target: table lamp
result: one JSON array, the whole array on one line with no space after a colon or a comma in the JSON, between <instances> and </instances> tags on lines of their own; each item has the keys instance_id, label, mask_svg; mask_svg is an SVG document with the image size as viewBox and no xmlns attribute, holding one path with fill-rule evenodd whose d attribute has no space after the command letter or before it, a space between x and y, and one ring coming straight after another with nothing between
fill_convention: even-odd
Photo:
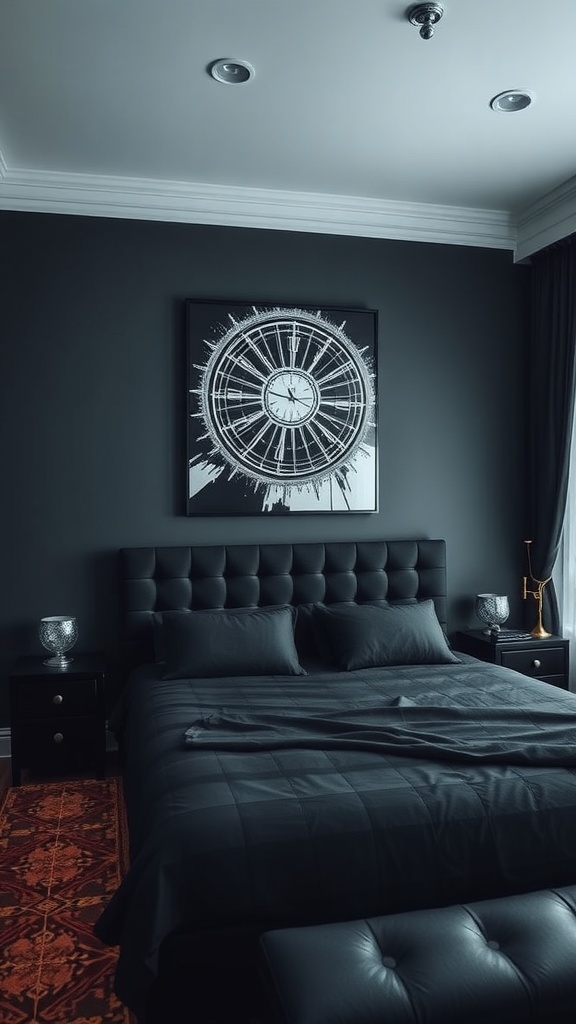
<instances>
[{"instance_id":1,"label":"table lamp","mask_svg":"<svg viewBox=\"0 0 576 1024\"><path fill-rule=\"evenodd\" d=\"M60 615L41 618L39 628L39 637L42 644L48 651L52 652L54 656L44 661L45 665L64 668L74 659L65 657L66 652L70 650L76 642L78 635L76 618L68 615Z\"/></svg>"},{"instance_id":2,"label":"table lamp","mask_svg":"<svg viewBox=\"0 0 576 1024\"><path fill-rule=\"evenodd\" d=\"M476 595L476 614L481 621L487 624L487 628L482 631L486 634L491 634L498 633L502 624L509 618L509 604L507 596L488 593L484 593Z\"/></svg>"}]
</instances>

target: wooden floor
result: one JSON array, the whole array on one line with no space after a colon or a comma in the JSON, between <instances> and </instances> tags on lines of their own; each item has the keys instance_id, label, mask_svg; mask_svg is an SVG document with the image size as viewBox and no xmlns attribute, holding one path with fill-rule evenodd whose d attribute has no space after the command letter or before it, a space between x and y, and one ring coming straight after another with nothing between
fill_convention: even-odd
<instances>
[{"instance_id":1,"label":"wooden floor","mask_svg":"<svg viewBox=\"0 0 576 1024\"><path fill-rule=\"evenodd\" d=\"M2 758L0 761L0 800L11 781L11 764L9 758Z\"/></svg>"}]
</instances>

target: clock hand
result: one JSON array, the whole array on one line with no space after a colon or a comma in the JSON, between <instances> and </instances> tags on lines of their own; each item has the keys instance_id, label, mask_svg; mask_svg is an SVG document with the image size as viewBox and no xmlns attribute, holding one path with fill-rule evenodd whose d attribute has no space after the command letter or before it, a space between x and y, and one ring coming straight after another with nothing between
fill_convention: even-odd
<instances>
[{"instance_id":1,"label":"clock hand","mask_svg":"<svg viewBox=\"0 0 576 1024\"><path fill-rule=\"evenodd\" d=\"M288 395L285 393L280 393L270 390L267 394L272 395L275 397L279 397L284 399L289 398L292 400L290 395Z\"/></svg>"}]
</instances>

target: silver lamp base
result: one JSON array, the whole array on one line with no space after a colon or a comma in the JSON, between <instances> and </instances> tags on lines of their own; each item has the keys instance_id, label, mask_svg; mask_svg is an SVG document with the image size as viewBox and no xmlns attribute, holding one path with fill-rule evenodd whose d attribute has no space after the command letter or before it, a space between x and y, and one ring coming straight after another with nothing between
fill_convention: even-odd
<instances>
[{"instance_id":1,"label":"silver lamp base","mask_svg":"<svg viewBox=\"0 0 576 1024\"><path fill-rule=\"evenodd\" d=\"M488 627L483 630L484 635L498 635L501 625L509 618L509 604L507 595L502 595L485 593L476 595L476 613L481 621Z\"/></svg>"},{"instance_id":2,"label":"silver lamp base","mask_svg":"<svg viewBox=\"0 0 576 1024\"><path fill-rule=\"evenodd\" d=\"M48 659L44 660L43 664L50 667L65 669L73 659L66 656L76 642L78 635L76 617L67 615L45 617L40 620L39 629L39 637L43 647L53 655Z\"/></svg>"}]
</instances>

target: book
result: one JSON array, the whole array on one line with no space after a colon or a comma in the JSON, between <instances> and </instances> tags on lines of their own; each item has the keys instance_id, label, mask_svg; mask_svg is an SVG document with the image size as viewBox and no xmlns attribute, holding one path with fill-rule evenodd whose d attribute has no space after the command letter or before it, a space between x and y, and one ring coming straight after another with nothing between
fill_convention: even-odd
<instances>
[{"instance_id":1,"label":"book","mask_svg":"<svg viewBox=\"0 0 576 1024\"><path fill-rule=\"evenodd\" d=\"M509 629L502 629L497 633L491 634L493 640L496 642L524 641L526 640L531 641L535 639L530 632L520 631Z\"/></svg>"}]
</instances>

